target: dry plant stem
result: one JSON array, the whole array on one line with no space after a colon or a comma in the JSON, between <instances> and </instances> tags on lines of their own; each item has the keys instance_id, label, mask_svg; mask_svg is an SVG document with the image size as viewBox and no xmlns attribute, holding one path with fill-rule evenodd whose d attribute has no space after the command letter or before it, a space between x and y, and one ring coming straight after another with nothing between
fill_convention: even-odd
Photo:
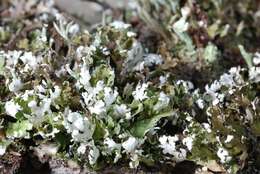
<instances>
[{"instance_id":1,"label":"dry plant stem","mask_svg":"<svg viewBox=\"0 0 260 174\"><path fill-rule=\"evenodd\" d=\"M12 37L9 42L5 45L5 50L13 50L15 47L15 45L20 38L25 37L26 37L27 33L34 30L38 28L41 28L42 26L42 24L38 23L34 23L34 24L27 26L22 29L17 31Z\"/></svg>"}]
</instances>

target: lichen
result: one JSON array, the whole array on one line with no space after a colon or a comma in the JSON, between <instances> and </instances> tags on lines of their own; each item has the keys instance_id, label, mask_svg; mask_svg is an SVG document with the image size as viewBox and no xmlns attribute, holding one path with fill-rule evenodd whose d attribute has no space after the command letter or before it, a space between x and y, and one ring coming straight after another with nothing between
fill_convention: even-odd
<instances>
[{"instance_id":1,"label":"lichen","mask_svg":"<svg viewBox=\"0 0 260 174\"><path fill-rule=\"evenodd\" d=\"M99 169L113 163L127 162L132 169L144 164L151 166L168 162L174 165L187 159L207 169L212 164L219 165L228 173L235 173L246 168L258 167L256 154L260 156L258 147L260 132L260 106L259 91L260 87L259 52L251 53L241 45L239 40L244 38L246 45L253 37L243 38L250 26L258 37L257 19L246 28L241 27L236 36L229 31L239 24L228 23L222 14L221 9L227 10L224 5L237 6L228 2L216 1L185 2L138 0L139 5L137 9L131 9L130 16L138 15L143 20L143 24L158 36L159 41L141 39L142 32L130 24L131 20L107 22L90 33L73 21L68 19L47 0L35 3L31 8L36 9L35 13L28 16L27 5L34 1L11 1L6 10L10 12L9 16L0 19L0 99L0 156L16 147L17 142L24 143L25 138L34 143L24 145L29 149L33 147L40 148L50 145L56 151L48 155L74 160L85 166ZM244 63L235 63L225 59L227 51L234 52L235 47ZM198 77L187 78L181 75L186 73L187 68L192 71L200 71ZM238 13L253 18L251 13L238 9ZM156 51L146 45L150 42L156 44ZM242 8L255 8L246 1ZM16 30L20 31L14 39L10 34ZM20 6L25 7L20 11L14 11ZM206 76L200 75L206 72L211 73ZM231 55L236 60L235 54ZM232 38L237 40L232 42ZM179 69L180 73L175 72Z\"/></svg>"}]
</instances>

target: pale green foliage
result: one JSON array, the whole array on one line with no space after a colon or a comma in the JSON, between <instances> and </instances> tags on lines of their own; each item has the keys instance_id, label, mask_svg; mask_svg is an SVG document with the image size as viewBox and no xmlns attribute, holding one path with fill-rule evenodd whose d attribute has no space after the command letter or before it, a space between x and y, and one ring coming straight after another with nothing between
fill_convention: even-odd
<instances>
[{"instance_id":1,"label":"pale green foliage","mask_svg":"<svg viewBox=\"0 0 260 174\"><path fill-rule=\"evenodd\" d=\"M1 124L0 131L4 133L0 143L0 155L5 155L25 139L29 139L39 148L49 143L54 150L50 155L66 158L73 158L81 164L90 166L97 170L106 163L129 162L130 168L135 168L144 163L150 166L160 163L170 163L174 164L186 160L190 160L197 164L210 168L212 164L220 166L222 172L236 173L241 168L239 163L246 163L251 157L249 144L256 144L255 140L259 135L259 94L260 71L256 64L252 64L252 54L246 52L243 46L238 46L248 66L247 68L233 67L223 73L214 71L221 63L220 59L222 52L213 41L215 36L223 37L228 36L228 28L216 23L207 28L203 22L193 21L192 3L186 3L181 7L179 1L161 0L139 0L139 13L148 26L160 35L160 41L153 52L141 44L149 41L141 41L130 25L116 20L110 24L96 28L91 34L64 19L60 20L61 14L57 11L52 11L47 15L48 23L38 15L34 16L34 20L45 24L40 29L36 29L26 36L28 43L18 44L14 50L0 51L0 66L1 84L4 90L1 94L0 113ZM211 73L222 74L213 81L205 83L205 88L197 88L198 84L194 78L195 84L189 81L182 80L174 74L175 66L168 65L175 61L186 67L194 67L199 71L201 67ZM199 41L190 30L200 30L207 32L204 36L213 37L211 41ZM191 74L181 66L179 72ZM216 9L220 8L222 2L214 3ZM3 25L11 25L8 20ZM52 21L54 26L46 26ZM53 19L54 15L59 18ZM57 32L52 33L53 29Z\"/></svg>"},{"instance_id":2,"label":"pale green foliage","mask_svg":"<svg viewBox=\"0 0 260 174\"><path fill-rule=\"evenodd\" d=\"M218 50L216 46L211 43L209 43L205 49L204 52L204 56L205 60L209 62L210 63L212 63L217 60L218 52Z\"/></svg>"},{"instance_id":3,"label":"pale green foliage","mask_svg":"<svg viewBox=\"0 0 260 174\"><path fill-rule=\"evenodd\" d=\"M239 45L238 46L243 57L248 67L251 68L253 66L252 63L252 59L253 57L251 53L246 52L245 48L243 47L245 46Z\"/></svg>"}]
</instances>

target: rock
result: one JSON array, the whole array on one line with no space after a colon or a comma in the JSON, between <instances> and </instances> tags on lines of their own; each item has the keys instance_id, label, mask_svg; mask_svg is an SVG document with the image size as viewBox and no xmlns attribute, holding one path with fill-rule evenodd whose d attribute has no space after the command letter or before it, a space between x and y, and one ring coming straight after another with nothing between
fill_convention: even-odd
<instances>
[{"instance_id":1,"label":"rock","mask_svg":"<svg viewBox=\"0 0 260 174\"><path fill-rule=\"evenodd\" d=\"M74 15L79 18L81 18L88 24L95 24L101 22L102 18L102 14L103 8L98 4L93 2L89 2L78 0L72 0L74 1L68 0L54 0L56 4L61 10L73 15Z\"/></svg>"}]
</instances>

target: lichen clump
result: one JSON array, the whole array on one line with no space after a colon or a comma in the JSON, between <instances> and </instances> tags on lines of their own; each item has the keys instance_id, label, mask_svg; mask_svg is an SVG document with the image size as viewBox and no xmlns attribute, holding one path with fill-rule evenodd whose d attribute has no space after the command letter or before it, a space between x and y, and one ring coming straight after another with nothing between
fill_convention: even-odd
<instances>
[{"instance_id":1,"label":"lichen clump","mask_svg":"<svg viewBox=\"0 0 260 174\"><path fill-rule=\"evenodd\" d=\"M202 88L187 79L183 80L171 70L184 64L207 72L219 70L222 51L213 42L201 43L195 42L190 33L191 28L201 30L214 38L218 35L225 38L228 26L222 27L216 22L209 27L202 19L196 23L192 22L195 14L189 1L184 5L177 2L166 1L172 5L167 7L162 24L159 17L147 22L150 17L148 8L155 8L157 13L151 13L156 16L164 4L154 1L149 2L139 1L136 10L147 26L161 38L161 46L156 50L145 46L148 41L144 42L138 37L137 28L121 21L115 20L98 27L91 33L62 15L49 0L39 1L11 1L5 4L10 14L0 19L1 23L0 30L0 100L0 156L15 149L21 151L18 147L22 146L27 150L45 145L51 147L51 155L65 159L73 159L84 166L100 169L108 164L123 162L128 162L131 169L142 165L153 166L159 164L169 163L173 165L186 160L192 161L198 165L211 171L235 173L252 163L255 167L259 163L260 107L259 93L260 89L260 57L258 52L253 54L246 51L242 45L238 47L247 64L234 66L221 72L213 72L215 79L211 80ZM216 14L212 10L212 19ZM216 0L215 8L219 7ZM15 9L21 6L25 9ZM173 19L166 18L173 15ZM33 8L36 12L32 14Z\"/></svg>"}]
</instances>

